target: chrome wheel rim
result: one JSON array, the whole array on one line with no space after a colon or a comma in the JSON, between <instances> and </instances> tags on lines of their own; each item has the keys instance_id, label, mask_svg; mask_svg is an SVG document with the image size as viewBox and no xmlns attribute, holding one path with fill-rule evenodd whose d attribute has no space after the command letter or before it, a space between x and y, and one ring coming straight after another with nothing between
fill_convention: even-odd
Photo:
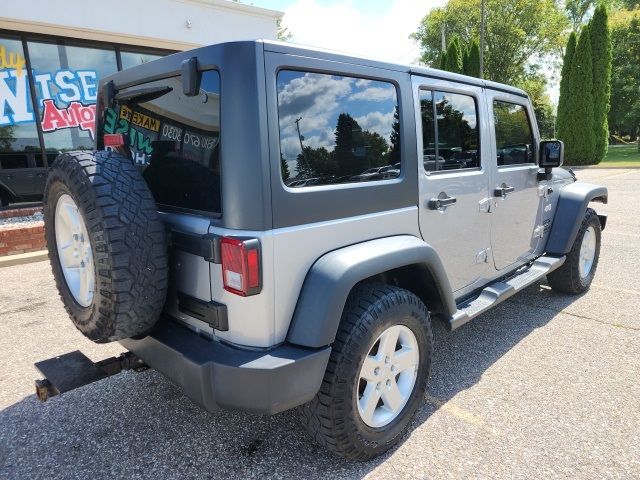
<instances>
[{"instance_id":1,"label":"chrome wheel rim","mask_svg":"<svg viewBox=\"0 0 640 480\"><path fill-rule=\"evenodd\" d=\"M58 256L66 283L75 301L80 305L86 308L92 304L95 287L95 270L91 246L86 226L81 214L73 198L67 194L63 194L58 200L56 205L54 229Z\"/></svg>"},{"instance_id":2,"label":"chrome wheel rim","mask_svg":"<svg viewBox=\"0 0 640 480\"><path fill-rule=\"evenodd\" d=\"M417 339L412 331L404 325L394 325L386 330L374 341L365 358L359 373L357 387L357 404L359 414L364 423L371 427L377 428L385 426L397 418L408 401L413 391L417 376L419 360L419 351Z\"/></svg>"},{"instance_id":3,"label":"chrome wheel rim","mask_svg":"<svg viewBox=\"0 0 640 480\"><path fill-rule=\"evenodd\" d=\"M596 233L593 226L589 226L585 231L582 240L579 256L579 271L580 275L583 279L588 277L591 272L595 258L596 250Z\"/></svg>"}]
</instances>

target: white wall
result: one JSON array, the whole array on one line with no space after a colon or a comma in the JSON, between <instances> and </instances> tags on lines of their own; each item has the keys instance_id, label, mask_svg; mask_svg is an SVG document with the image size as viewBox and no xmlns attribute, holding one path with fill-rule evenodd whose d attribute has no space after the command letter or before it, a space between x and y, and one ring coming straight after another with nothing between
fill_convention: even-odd
<instances>
[{"instance_id":1,"label":"white wall","mask_svg":"<svg viewBox=\"0 0 640 480\"><path fill-rule=\"evenodd\" d=\"M10 7L0 9L0 28L143 46L181 50L224 41L261 38L276 39L276 21L283 13L224 0L20 0L11 1L5 0Z\"/></svg>"}]
</instances>

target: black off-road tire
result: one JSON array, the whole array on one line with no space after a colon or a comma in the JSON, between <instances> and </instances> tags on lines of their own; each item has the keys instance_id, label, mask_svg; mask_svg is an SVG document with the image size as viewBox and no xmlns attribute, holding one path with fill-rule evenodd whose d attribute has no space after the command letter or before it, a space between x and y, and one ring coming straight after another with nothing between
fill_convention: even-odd
<instances>
[{"instance_id":1,"label":"black off-road tire","mask_svg":"<svg viewBox=\"0 0 640 480\"><path fill-rule=\"evenodd\" d=\"M363 461L379 455L396 445L407 431L411 420L424 400L430 370L432 353L432 333L429 313L422 301L412 293L394 286L382 284L363 284L356 287L347 300L322 384L319 392L312 401L298 408L299 418L304 427L317 443L336 454L349 459ZM380 428L373 428L364 423L359 414L356 401L358 393L357 381L361 366L373 343L387 328L400 323L410 328L418 341L419 353L418 373L412 394L399 415L389 424Z\"/></svg>"},{"instance_id":2,"label":"black off-road tire","mask_svg":"<svg viewBox=\"0 0 640 480\"><path fill-rule=\"evenodd\" d=\"M97 152L70 152L59 155L49 172L45 189L44 202L45 233L51 265L59 293L66 309L76 327L87 337L97 343L109 342L144 334L152 328L160 316L166 297L168 277L167 247L164 228L158 214L154 199L142 177L131 160L114 152L101 151ZM63 194L70 195L75 202L87 228L95 266L95 290L92 303L87 307L81 306L75 299L67 285L58 255L55 231L55 214L57 202Z\"/></svg>"},{"instance_id":3,"label":"black off-road tire","mask_svg":"<svg viewBox=\"0 0 640 480\"><path fill-rule=\"evenodd\" d=\"M598 217L595 211L589 208L586 212L575 240L569 253L564 263L561 267L547 275L547 280L552 289L559 292L569 294L577 294L582 293L588 290L595 274L599 259L601 240L601 225ZM596 235L596 246L595 257L589 274L584 278L580 275L579 268L579 260L582 241L586 231L589 227L593 227Z\"/></svg>"}]
</instances>

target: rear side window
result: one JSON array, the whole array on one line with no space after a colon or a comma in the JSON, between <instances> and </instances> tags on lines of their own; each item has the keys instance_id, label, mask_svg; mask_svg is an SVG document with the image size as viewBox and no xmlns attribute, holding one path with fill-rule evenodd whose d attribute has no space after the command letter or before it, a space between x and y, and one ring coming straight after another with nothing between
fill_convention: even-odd
<instances>
[{"instance_id":1,"label":"rear side window","mask_svg":"<svg viewBox=\"0 0 640 480\"><path fill-rule=\"evenodd\" d=\"M423 148L423 164L426 171L430 172L448 170L470 169L480 167L479 146L479 135L477 106L474 97L467 95L425 90L420 90L420 97L422 124Z\"/></svg>"},{"instance_id":2,"label":"rear side window","mask_svg":"<svg viewBox=\"0 0 640 480\"><path fill-rule=\"evenodd\" d=\"M494 101L493 107L495 126L495 132L497 155L497 162L498 166L502 166L534 163L533 135L525 108L521 105L511 103L502 101Z\"/></svg>"},{"instance_id":3,"label":"rear side window","mask_svg":"<svg viewBox=\"0 0 640 480\"><path fill-rule=\"evenodd\" d=\"M277 77L281 173L284 184L293 188L320 185L362 182L399 178L401 169L400 142L400 125L396 87L391 83L360 78L298 71L281 70Z\"/></svg>"},{"instance_id":4,"label":"rear side window","mask_svg":"<svg viewBox=\"0 0 640 480\"><path fill-rule=\"evenodd\" d=\"M118 104L114 109L105 110L103 122L103 134L121 133L125 135L125 152L139 167L157 203L165 207L200 211L216 214L221 214L220 173L220 80L218 71L205 71L202 76L199 96L185 96L182 92L181 77L175 77L152 82L122 90L120 94L144 93Z\"/></svg>"},{"instance_id":5,"label":"rear side window","mask_svg":"<svg viewBox=\"0 0 640 480\"><path fill-rule=\"evenodd\" d=\"M16 169L27 168L29 167L28 162L27 154L0 154L0 168L5 169Z\"/></svg>"}]
</instances>

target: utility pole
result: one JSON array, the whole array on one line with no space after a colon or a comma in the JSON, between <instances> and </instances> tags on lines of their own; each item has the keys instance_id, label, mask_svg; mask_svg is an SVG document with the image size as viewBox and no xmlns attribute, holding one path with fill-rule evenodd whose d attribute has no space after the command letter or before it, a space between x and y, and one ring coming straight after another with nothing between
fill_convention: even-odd
<instances>
[{"instance_id":1,"label":"utility pole","mask_svg":"<svg viewBox=\"0 0 640 480\"><path fill-rule=\"evenodd\" d=\"M300 117L295 120L297 131L298 136L301 149L301 150L304 155L303 138L300 132L299 122L302 120L302 117Z\"/></svg>"},{"instance_id":2,"label":"utility pole","mask_svg":"<svg viewBox=\"0 0 640 480\"><path fill-rule=\"evenodd\" d=\"M479 71L480 69L480 78L484 78L484 62L485 40L485 0L481 0L481 14L480 37L480 66Z\"/></svg>"},{"instance_id":3,"label":"utility pole","mask_svg":"<svg viewBox=\"0 0 640 480\"><path fill-rule=\"evenodd\" d=\"M301 134L300 130L299 123L302 119L302 117L298 117L295 121L298 136L301 149L301 153L305 161L306 162L307 162L307 158L306 153L304 149L303 142L303 138L304 138Z\"/></svg>"},{"instance_id":4,"label":"utility pole","mask_svg":"<svg viewBox=\"0 0 640 480\"><path fill-rule=\"evenodd\" d=\"M446 27L444 23L441 26L441 46L442 52L445 52L447 48L446 45L446 35L445 31Z\"/></svg>"}]
</instances>

